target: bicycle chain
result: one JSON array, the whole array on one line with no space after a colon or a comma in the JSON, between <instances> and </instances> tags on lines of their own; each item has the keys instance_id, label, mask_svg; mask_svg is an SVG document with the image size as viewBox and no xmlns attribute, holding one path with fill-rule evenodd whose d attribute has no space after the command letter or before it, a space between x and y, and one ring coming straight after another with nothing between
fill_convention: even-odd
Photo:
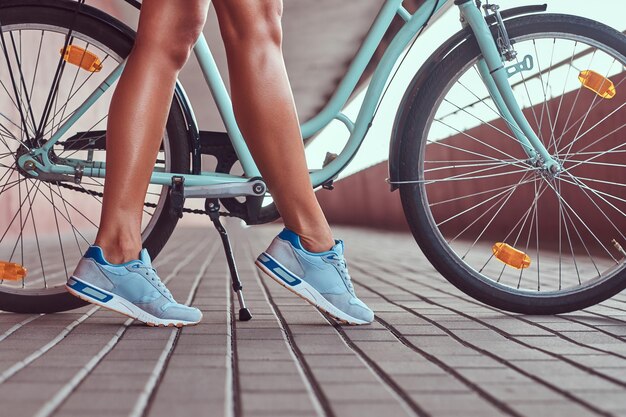
<instances>
[{"instance_id":1,"label":"bicycle chain","mask_svg":"<svg viewBox=\"0 0 626 417\"><path fill-rule=\"evenodd\" d=\"M57 182L57 185L64 188L95 196L103 197L105 195L100 192L88 190L84 188L78 187L73 186L62 182ZM183 213L197 214L204 215L208 215L206 210L183 208ZM219 212L220 216L227 217L237 217L232 214L228 212ZM155 208L158 206L153 203L144 202L145 207Z\"/></svg>"}]
</instances>

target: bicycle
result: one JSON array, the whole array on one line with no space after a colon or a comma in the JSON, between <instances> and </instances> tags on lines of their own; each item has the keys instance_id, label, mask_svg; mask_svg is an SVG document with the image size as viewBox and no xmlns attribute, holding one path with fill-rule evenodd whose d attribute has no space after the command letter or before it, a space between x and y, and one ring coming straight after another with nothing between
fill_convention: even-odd
<instances>
[{"instance_id":1,"label":"bicycle","mask_svg":"<svg viewBox=\"0 0 626 417\"><path fill-rule=\"evenodd\" d=\"M417 71L399 106L390 147L388 181L392 190L399 189L406 218L417 243L435 268L451 283L478 300L501 309L528 314L553 314L581 309L611 297L626 287L625 241L626 199L620 196L625 165L619 160L626 144L618 139L624 120L624 96L619 90L626 76L626 35L583 17L545 13L546 6L525 6L502 11L487 1L456 0L463 28L440 46ZM133 44L134 32L120 21L78 0L1 0L0 25L3 54L0 79L5 95L0 116L0 205L4 211L0 234L0 310L31 313L58 312L84 305L63 289L69 265L74 265L95 234L105 169L107 101ZM184 212L208 213L222 236L240 306L240 319L249 319L227 236L219 216L235 216L253 225L275 220L278 215L236 124L229 97L203 34L193 49L228 132L200 132L182 84L177 84L164 137L146 199L142 237L152 257L156 257ZM351 135L344 149L311 172L312 186L328 188L355 155L368 130L395 63L448 0L426 0L414 14L406 10L400 0L386 0L334 96L319 114L302 125L303 138L310 138L335 119L343 123ZM357 118L353 121L341 112L387 28L398 15L404 22L376 67ZM205 198L205 210L189 210L183 206L186 198ZM202 171L202 154L216 158L214 171ZM39 67L39 62L56 62L48 71ZM48 221L36 221L47 212ZM138 1L125 0L139 8Z\"/></svg>"}]
</instances>

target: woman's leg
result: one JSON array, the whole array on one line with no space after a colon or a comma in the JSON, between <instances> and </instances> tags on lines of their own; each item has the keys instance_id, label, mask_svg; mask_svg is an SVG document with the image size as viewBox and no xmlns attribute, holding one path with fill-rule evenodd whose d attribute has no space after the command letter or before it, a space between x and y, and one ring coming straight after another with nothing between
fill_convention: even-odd
<instances>
[{"instance_id":1,"label":"woman's leg","mask_svg":"<svg viewBox=\"0 0 626 417\"><path fill-rule=\"evenodd\" d=\"M168 0L143 0L136 41L111 102L107 128L106 182L99 230L95 243L103 249L106 257L110 262L119 263L136 259L142 245L140 233L143 205L150 178L164 131L178 73L188 59L190 52L202 29L208 12L210 0L187 0L183 2Z\"/></svg>"},{"instance_id":2,"label":"woman's leg","mask_svg":"<svg viewBox=\"0 0 626 417\"><path fill-rule=\"evenodd\" d=\"M183 326L197 324L203 316L199 309L177 303L151 266L149 254L143 248L140 234L143 203L164 130L178 72L185 63L206 19L210 0L143 0L137 38L111 102L107 128L106 178L100 226L94 246L89 247L66 284L67 290L75 296L129 316L152 326ZM115 264L132 261L124 265Z\"/></svg>"},{"instance_id":3,"label":"woman's leg","mask_svg":"<svg viewBox=\"0 0 626 417\"><path fill-rule=\"evenodd\" d=\"M285 68L281 47L282 37L281 22L282 0L213 0L227 54L233 105L238 124L247 142L249 148L269 188L286 227L297 233L306 249L315 252L327 251L335 244L328 224L314 194L307 169L302 138L292 92Z\"/></svg>"}]
</instances>

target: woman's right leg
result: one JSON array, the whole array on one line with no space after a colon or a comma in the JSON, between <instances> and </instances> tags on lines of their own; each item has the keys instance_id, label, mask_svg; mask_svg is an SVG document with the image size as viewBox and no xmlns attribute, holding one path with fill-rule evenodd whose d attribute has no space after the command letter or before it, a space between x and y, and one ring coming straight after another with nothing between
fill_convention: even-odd
<instances>
[{"instance_id":1,"label":"woman's right leg","mask_svg":"<svg viewBox=\"0 0 626 417\"><path fill-rule=\"evenodd\" d=\"M151 325L168 326L181 326L198 323L202 316L200 310L177 303L170 293L161 282L152 266L147 250L142 250L141 223L144 200L166 123L178 73L187 60L204 24L210 0L143 0L136 41L111 101L107 129L106 177L100 227L95 243L86 252L66 285L69 292L83 299L129 316Z\"/></svg>"},{"instance_id":2,"label":"woman's right leg","mask_svg":"<svg viewBox=\"0 0 626 417\"><path fill-rule=\"evenodd\" d=\"M107 145L105 189L99 230L95 243L102 248L108 260L119 264L136 258L142 246L141 235L141 223L144 200L165 127L178 73L188 59L190 52L204 25L211 0L185 0L184 8L178 1L166 0L143 0L136 41L116 88L110 106L107 128Z\"/></svg>"}]
</instances>

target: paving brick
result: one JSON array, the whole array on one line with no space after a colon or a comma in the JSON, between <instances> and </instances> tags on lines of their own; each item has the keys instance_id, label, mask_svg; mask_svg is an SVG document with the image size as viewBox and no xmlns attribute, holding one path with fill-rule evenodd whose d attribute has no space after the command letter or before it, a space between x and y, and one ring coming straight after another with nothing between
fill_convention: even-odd
<instances>
[{"instance_id":1,"label":"paving brick","mask_svg":"<svg viewBox=\"0 0 626 417\"><path fill-rule=\"evenodd\" d=\"M244 392L242 398L244 414L248 412L261 411L270 411L278 413L286 413L290 412L295 415L302 410L310 410L312 406L311 399L308 393L291 393L288 395L267 395L266 393Z\"/></svg>"},{"instance_id":2,"label":"paving brick","mask_svg":"<svg viewBox=\"0 0 626 417\"><path fill-rule=\"evenodd\" d=\"M157 363L175 329L155 329L134 322L113 348L66 399L56 415L67 417L128 415L155 369L161 370L146 416L181 415L227 417L234 406L241 407L243 417L318 416L311 387L315 384L337 417L397 416L413 415L401 398L406 398L434 417L498 416L505 414L477 391L483 390L525 416L577 416L596 415L578 403L587 403L611 415L626 415L626 360L618 356L626 354L626 314L620 311L626 296L575 314L563 316L522 316L505 314L472 303L466 295L446 284L416 249L411 235L343 228L339 232L352 242L348 255L359 295L401 336L400 340L379 321L367 326L334 328L318 311L264 277L260 283L250 255L263 250L280 228L279 224L244 230L235 223L229 227L253 320L246 322L235 321L232 339L228 308L229 280L223 254L219 251L197 288L194 304L204 308L204 322L181 330L171 355L162 366ZM0 385L1 412L11 410L10 417L32 416L100 351L127 319L112 312L100 309L51 349ZM90 308L38 318L0 342L0 373L29 356ZM178 299L186 299L203 256L199 254L177 274L170 287ZM163 254L184 246L210 245L205 228L180 229L173 236ZM29 317L0 313L0 333ZM577 402L514 370L515 366L577 398ZM165 277L176 265L164 261L159 270ZM383 261L393 270L394 282L379 268ZM600 373L595 376L564 361L569 360ZM411 310L414 314L387 301L376 292ZM287 337L274 308L286 323ZM267 302L266 296L272 298L275 308ZM376 363L376 369L369 368L368 361ZM357 348L346 345L344 337ZM472 319L451 310L461 311Z\"/></svg>"},{"instance_id":3,"label":"paving brick","mask_svg":"<svg viewBox=\"0 0 626 417\"><path fill-rule=\"evenodd\" d=\"M399 404L391 402L382 402L355 403L338 403L334 404L333 408L339 416L354 417L369 417L392 416L412 416L415 414Z\"/></svg>"}]
</instances>

